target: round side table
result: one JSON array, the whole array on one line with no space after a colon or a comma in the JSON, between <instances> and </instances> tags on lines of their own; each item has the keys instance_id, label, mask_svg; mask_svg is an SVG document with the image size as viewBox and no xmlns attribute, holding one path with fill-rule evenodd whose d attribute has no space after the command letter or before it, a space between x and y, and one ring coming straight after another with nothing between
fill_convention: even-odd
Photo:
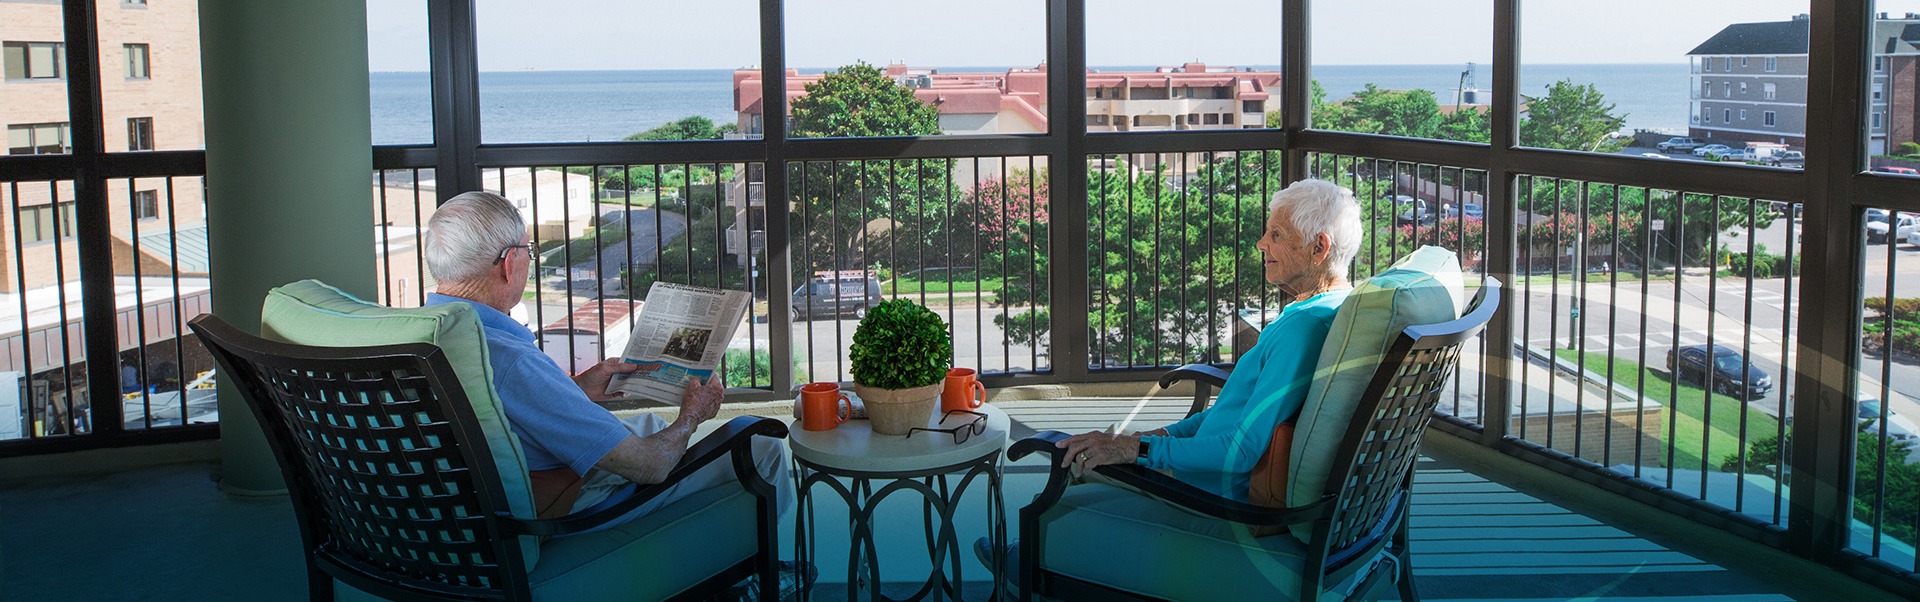
<instances>
[{"instance_id":1,"label":"round side table","mask_svg":"<svg viewBox=\"0 0 1920 602\"><path fill-rule=\"evenodd\" d=\"M902 600L920 600L928 597L961 599L961 545L953 522L955 506L975 479L984 475L988 489L989 536L997 565L1005 566L1006 533L1000 463L1007 442L1010 423L1006 414L990 404L973 410L986 415L986 430L957 445L951 433L915 432L909 436L875 434L866 420L850 420L829 431L807 431L797 418L787 437L794 461L800 511L796 517L795 557L804 563L814 560L813 487L824 485L848 505L851 531L848 564L848 600L856 600L864 567L871 600L889 600L880 591L880 571L873 515L880 502L898 491L918 492L923 501L923 525L933 572L916 593ZM929 418L929 428L952 428L966 424L958 415L942 420L943 416ZM994 571L994 592L1004 591L1003 571ZM809 583L802 596L812 594Z\"/></svg>"}]
</instances>

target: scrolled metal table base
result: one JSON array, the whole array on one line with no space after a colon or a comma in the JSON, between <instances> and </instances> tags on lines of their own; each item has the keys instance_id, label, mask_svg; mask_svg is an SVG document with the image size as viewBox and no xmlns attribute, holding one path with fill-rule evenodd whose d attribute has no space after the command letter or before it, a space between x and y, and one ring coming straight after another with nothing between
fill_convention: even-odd
<instances>
[{"instance_id":1,"label":"scrolled metal table base","mask_svg":"<svg viewBox=\"0 0 1920 602\"><path fill-rule=\"evenodd\" d=\"M811 563L815 556L812 488L823 484L847 503L849 509L850 543L848 563L848 600L857 600L862 583L867 583L871 601L908 602L928 598L962 600L962 549L954 524L955 507L976 478L985 475L989 496L988 519L993 560L997 566L1006 567L1007 536L1000 467L1001 451L996 449L992 453L955 465L909 472L864 472L833 469L795 458L799 511L796 516L795 557L802 563ZM880 566L873 515L882 501L901 490L920 493L923 503L923 527L933 570L915 594L896 600L881 593ZM992 571L995 596L1006 590L1004 571ZM803 584L802 599L810 599L812 583ZM956 486L950 487L950 477L961 472ZM874 481L887 481L875 490Z\"/></svg>"}]
</instances>

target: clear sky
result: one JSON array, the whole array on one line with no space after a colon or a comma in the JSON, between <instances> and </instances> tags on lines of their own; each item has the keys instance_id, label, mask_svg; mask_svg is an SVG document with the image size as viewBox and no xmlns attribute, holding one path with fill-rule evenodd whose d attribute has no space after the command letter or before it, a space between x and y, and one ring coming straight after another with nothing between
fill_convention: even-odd
<instances>
[{"instance_id":1,"label":"clear sky","mask_svg":"<svg viewBox=\"0 0 1920 602\"><path fill-rule=\"evenodd\" d=\"M759 64L757 0L478 0L482 70L651 69L731 69ZM1044 0L970 0L961 3L918 0L788 0L788 65L811 69L832 67L860 60L876 63L902 61L918 66L1015 66L1039 64L1044 58L1045 4ZM1529 0L1522 5L1522 55L1526 63L1682 63L1687 51L1730 23L1784 20L1808 10L1808 0ZM1090 65L1159 65L1195 60L1218 65L1279 64L1279 2L1271 0L1087 0ZM1321 0L1313 4L1315 64L1454 64L1491 61L1491 0ZM424 1L369 0L370 67L377 71L423 71L428 66ZM1883 0L1877 10L1897 13L1920 12L1920 0Z\"/></svg>"}]
</instances>

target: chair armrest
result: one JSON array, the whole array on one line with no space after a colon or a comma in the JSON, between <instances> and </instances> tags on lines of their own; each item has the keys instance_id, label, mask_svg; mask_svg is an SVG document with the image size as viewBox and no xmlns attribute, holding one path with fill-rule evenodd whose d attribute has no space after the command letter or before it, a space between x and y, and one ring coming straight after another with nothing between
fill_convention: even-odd
<instances>
[{"instance_id":1,"label":"chair armrest","mask_svg":"<svg viewBox=\"0 0 1920 602\"><path fill-rule=\"evenodd\" d=\"M1135 488L1152 496L1193 511L1223 520L1256 526L1280 526L1308 522L1330 516L1332 495L1325 496L1305 506L1289 508L1270 508L1237 501L1212 494L1164 473L1133 464L1098 466L1095 471L1115 481Z\"/></svg>"},{"instance_id":2,"label":"chair armrest","mask_svg":"<svg viewBox=\"0 0 1920 602\"><path fill-rule=\"evenodd\" d=\"M1010 461L1016 461L1037 452L1045 456L1048 469L1048 479L1041 492L1035 497L1033 502L1021 510L1023 516L1030 515L1036 517L1043 513L1058 500L1070 480L1068 470L1056 459L1056 454L1062 451L1056 444L1071 436L1059 431L1048 430L1040 432L1011 444L1006 454Z\"/></svg>"},{"instance_id":3,"label":"chair armrest","mask_svg":"<svg viewBox=\"0 0 1920 602\"><path fill-rule=\"evenodd\" d=\"M1269 508L1236 501L1212 494L1160 472L1137 465L1106 465L1094 469L1103 475L1153 496L1206 515L1234 522L1258 526L1277 526L1308 522L1330 515L1332 496L1326 496L1308 505L1295 508ZM1055 456L1061 450L1055 445L1070 436L1057 431L1044 431L1014 443L1007 452L1009 460L1018 460L1036 452L1047 455L1049 463L1048 484L1023 513L1032 512L1036 517L1055 504L1069 482L1068 469L1060 465Z\"/></svg>"},{"instance_id":4,"label":"chair armrest","mask_svg":"<svg viewBox=\"0 0 1920 602\"><path fill-rule=\"evenodd\" d=\"M640 486L631 496L597 512L576 514L548 520L527 520L508 517L504 523L509 534L548 537L579 532L597 527L620 518L646 502L650 501L695 472L724 457L752 454L751 441L754 436L785 438L789 429L785 423L774 419L752 416L735 417L690 447L662 482ZM757 472L736 470L737 476L751 492L766 485ZM737 458L734 464L737 470L741 465L753 466L749 457L744 463Z\"/></svg>"},{"instance_id":5,"label":"chair armrest","mask_svg":"<svg viewBox=\"0 0 1920 602\"><path fill-rule=\"evenodd\" d=\"M1235 364L1228 363L1219 365L1205 364L1188 364L1167 372L1157 382L1162 389L1168 388L1179 381L1186 380L1196 381L1193 401L1186 415L1191 416L1207 408L1209 397L1209 388L1223 388Z\"/></svg>"},{"instance_id":6,"label":"chair armrest","mask_svg":"<svg viewBox=\"0 0 1920 602\"><path fill-rule=\"evenodd\" d=\"M1203 364L1188 364L1164 373L1159 380L1159 386L1166 388L1182 380L1193 380L1200 384L1216 387L1223 387L1235 364L1230 363L1221 365Z\"/></svg>"}]
</instances>

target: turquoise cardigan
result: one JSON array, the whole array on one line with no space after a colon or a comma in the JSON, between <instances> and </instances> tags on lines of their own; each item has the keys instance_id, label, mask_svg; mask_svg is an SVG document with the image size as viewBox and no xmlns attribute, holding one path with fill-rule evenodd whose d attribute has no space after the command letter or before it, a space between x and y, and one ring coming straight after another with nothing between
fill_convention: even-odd
<instances>
[{"instance_id":1,"label":"turquoise cardigan","mask_svg":"<svg viewBox=\"0 0 1920 602\"><path fill-rule=\"evenodd\" d=\"M1166 427L1167 436L1146 436L1150 454L1139 463L1152 469L1172 469L1174 477L1220 496L1240 501L1247 501L1250 473L1267 448L1276 425L1294 420L1301 410L1313 379L1320 352L1336 312L1351 290L1342 287L1287 305L1278 318L1263 329L1254 348L1241 357L1211 407Z\"/></svg>"}]
</instances>

